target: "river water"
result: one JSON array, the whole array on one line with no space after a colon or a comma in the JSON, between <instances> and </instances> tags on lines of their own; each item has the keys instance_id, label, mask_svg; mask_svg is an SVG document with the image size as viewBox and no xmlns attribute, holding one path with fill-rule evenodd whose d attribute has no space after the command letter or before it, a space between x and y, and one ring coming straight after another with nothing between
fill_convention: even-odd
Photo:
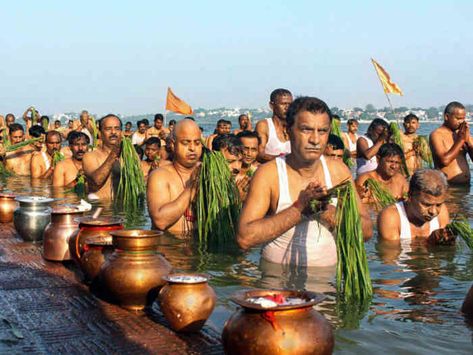
<instances>
[{"instance_id":1,"label":"river water","mask_svg":"<svg viewBox=\"0 0 473 355\"><path fill-rule=\"evenodd\" d=\"M459 310L465 296L473 281L473 253L460 241L456 246L428 248L422 245L393 248L379 243L376 235L365 244L374 288L372 303L360 308L347 307L336 300L333 270L288 268L260 262L259 248L255 248L246 253L201 254L195 242L165 234L160 240L160 250L171 263L176 271L205 272L212 276L210 283L218 295L218 303L208 322L212 326L221 331L226 320L237 307L227 299L231 294L243 288L279 288L304 289L324 293L328 298L316 307L328 319L335 329L336 341L335 352L340 354L365 353L440 354L444 353L471 354L473 350L472 340L473 326L467 324ZM62 190L53 191L43 182L31 182L29 178L15 177L3 182L4 188L18 194L27 195L53 196L62 199L56 203L75 203L80 201L75 194ZM451 214L460 213L472 220L473 214L473 200L469 189L450 189L448 204ZM150 228L150 221L145 208L134 214L117 211L109 204L93 203L105 207L104 214L124 216L127 220L127 227ZM427 134L439 124L424 123L419 133ZM360 132L366 132L366 125L361 125Z\"/></svg>"}]
</instances>

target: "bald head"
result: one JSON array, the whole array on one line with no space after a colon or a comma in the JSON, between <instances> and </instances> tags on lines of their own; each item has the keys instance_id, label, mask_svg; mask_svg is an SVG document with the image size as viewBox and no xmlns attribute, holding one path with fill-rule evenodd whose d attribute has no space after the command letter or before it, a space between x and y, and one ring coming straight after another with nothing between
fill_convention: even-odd
<instances>
[{"instance_id":1,"label":"bald head","mask_svg":"<svg viewBox=\"0 0 473 355\"><path fill-rule=\"evenodd\" d=\"M172 132L172 137L174 141L178 139L182 136L185 135L189 135L193 136L197 135L201 138L201 132L199 127L196 122L190 119L184 119L179 121L178 121L174 128Z\"/></svg>"},{"instance_id":2,"label":"bald head","mask_svg":"<svg viewBox=\"0 0 473 355\"><path fill-rule=\"evenodd\" d=\"M448 188L448 183L445 174L438 170L430 169L422 169L416 171L413 175L410 181L409 190L409 195L413 195L421 192L437 197L445 194Z\"/></svg>"}]
</instances>

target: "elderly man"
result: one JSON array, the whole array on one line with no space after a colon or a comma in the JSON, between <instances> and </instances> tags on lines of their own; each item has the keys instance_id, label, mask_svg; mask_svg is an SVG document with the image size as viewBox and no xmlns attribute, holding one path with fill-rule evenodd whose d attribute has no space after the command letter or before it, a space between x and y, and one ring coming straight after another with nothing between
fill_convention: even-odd
<instances>
[{"instance_id":1,"label":"elderly man","mask_svg":"<svg viewBox=\"0 0 473 355\"><path fill-rule=\"evenodd\" d=\"M263 259L272 263L302 266L332 266L336 264L337 254L335 240L331 231L335 226L335 206L327 205L318 213L311 213L310 206L312 200L325 200L326 190L346 180L351 180L351 173L342 161L325 159L323 155L329 137L331 124L331 113L326 103L316 98L302 97L296 99L289 107L286 118L291 147L291 153L285 157L279 157L269 163L260 166L252 180L249 193L240 217L237 239L238 243L244 250L263 243L262 255ZM366 239L372 236L372 226L368 213L357 197L363 232Z\"/></svg>"},{"instance_id":2,"label":"elderly man","mask_svg":"<svg viewBox=\"0 0 473 355\"><path fill-rule=\"evenodd\" d=\"M378 216L378 223L379 237L384 240L399 242L404 240L411 241L415 239L425 240L436 244L439 240L450 241L454 238L445 233L439 232L442 229L449 223L449 214L445 202L447 195L448 184L444 174L437 170L429 169L423 169L415 172L411 179L409 187L409 195L407 201L386 207Z\"/></svg>"},{"instance_id":3,"label":"elderly man","mask_svg":"<svg viewBox=\"0 0 473 355\"><path fill-rule=\"evenodd\" d=\"M94 137L93 136L94 131L93 124L94 124L90 118L88 111L84 110L83 110L80 115L80 120L79 118L80 123L77 127L76 130L85 134L89 137L90 142L93 142Z\"/></svg>"},{"instance_id":4,"label":"elderly man","mask_svg":"<svg viewBox=\"0 0 473 355\"><path fill-rule=\"evenodd\" d=\"M285 89L276 89L271 93L269 105L273 112L272 117L258 121L255 129L260 138L258 159L260 162L264 162L272 160L278 156L287 154L291 152L291 148L288 136L286 118L287 110L293 99L291 92Z\"/></svg>"},{"instance_id":5,"label":"elderly man","mask_svg":"<svg viewBox=\"0 0 473 355\"><path fill-rule=\"evenodd\" d=\"M46 132L46 139L45 144L47 149L33 153L30 166L31 172L31 177L34 178L46 179L52 176L54 170L53 155L60 150L61 146L62 138L60 133L54 130Z\"/></svg>"},{"instance_id":6,"label":"elderly man","mask_svg":"<svg viewBox=\"0 0 473 355\"><path fill-rule=\"evenodd\" d=\"M375 118L368 127L367 134L358 138L357 143L357 175L375 170L377 166L377 160L376 156L381 146L389 141L390 136L388 123L384 120L379 118Z\"/></svg>"},{"instance_id":7,"label":"elderly man","mask_svg":"<svg viewBox=\"0 0 473 355\"><path fill-rule=\"evenodd\" d=\"M363 202L374 202L369 200L370 198L370 193L365 186L366 181L370 178L380 183L396 200L400 200L408 191L408 184L406 178L401 173L402 160L404 155L402 149L397 144L391 143L386 143L380 147L377 156L378 165L376 170L359 175L356 180L356 183L358 190L362 196Z\"/></svg>"},{"instance_id":8,"label":"elderly man","mask_svg":"<svg viewBox=\"0 0 473 355\"><path fill-rule=\"evenodd\" d=\"M101 119L100 124L100 128L103 144L94 151L86 153L83 158L83 165L84 173L87 179L88 183L89 192L93 193L93 198L106 199L112 199L118 187L120 176L120 158L122 131L122 122L116 115L110 114Z\"/></svg>"},{"instance_id":9,"label":"elderly man","mask_svg":"<svg viewBox=\"0 0 473 355\"><path fill-rule=\"evenodd\" d=\"M163 230L167 230L175 234L186 234L190 232L194 229L194 217L192 211L191 202L195 193L195 182L198 171L199 162L202 152L201 132L197 124L193 121L189 119L183 119L177 123L172 134L171 142L173 154L173 159L172 164L160 167L152 172L149 177L147 191L148 210L154 227Z\"/></svg>"},{"instance_id":10,"label":"elderly man","mask_svg":"<svg viewBox=\"0 0 473 355\"><path fill-rule=\"evenodd\" d=\"M473 140L470 134L468 123L466 121L466 113L465 108L460 102L451 102L446 107L444 113L444 121L443 125L432 132L430 136L430 143L435 167L439 169L447 175L448 182L452 184L457 184L470 185L470 172L466 157L466 153L473 159Z\"/></svg>"},{"instance_id":11,"label":"elderly man","mask_svg":"<svg viewBox=\"0 0 473 355\"><path fill-rule=\"evenodd\" d=\"M68 136L68 141L70 149L72 153L72 157L66 159L58 163L54 169L53 178L53 187L61 187L63 186L72 187L76 185L76 181L78 176L83 173L83 158L87 151L90 143L89 137L85 134L81 132L77 132L73 131Z\"/></svg>"}]
</instances>

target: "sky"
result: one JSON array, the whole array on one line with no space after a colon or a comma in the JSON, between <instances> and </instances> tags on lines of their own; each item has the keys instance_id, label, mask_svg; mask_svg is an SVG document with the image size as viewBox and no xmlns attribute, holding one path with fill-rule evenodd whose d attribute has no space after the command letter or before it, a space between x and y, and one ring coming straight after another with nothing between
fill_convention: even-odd
<instances>
[{"instance_id":1,"label":"sky","mask_svg":"<svg viewBox=\"0 0 473 355\"><path fill-rule=\"evenodd\" d=\"M473 1L296 1L220 1L67 1L0 1L0 115L9 112L20 114L32 104L42 113L76 112L85 109L100 114L112 112L126 115L163 111L167 87L195 108L237 107L248 108L267 107L270 92L277 87L287 88L295 95L306 95L320 97L331 107L345 108L373 104L378 108L388 104L370 60L374 57L387 71L404 92L404 96L390 96L394 106L422 107L439 106L454 100L466 103L473 103Z\"/></svg>"}]
</instances>

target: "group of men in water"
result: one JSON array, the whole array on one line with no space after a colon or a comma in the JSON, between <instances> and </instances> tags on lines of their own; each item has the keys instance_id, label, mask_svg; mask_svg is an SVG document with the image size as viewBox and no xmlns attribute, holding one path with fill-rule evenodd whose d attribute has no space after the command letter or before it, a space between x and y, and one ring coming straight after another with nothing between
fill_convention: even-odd
<instances>
[{"instance_id":1,"label":"group of men in water","mask_svg":"<svg viewBox=\"0 0 473 355\"><path fill-rule=\"evenodd\" d=\"M370 239L374 231L368 208L373 199L365 181L374 179L398 201L379 212L377 220L379 238L389 243L424 241L431 243L451 243L455 239L444 230L449 221L449 214L445 202L449 184L470 185L470 174L466 156L473 157L473 142L466 119L465 107L460 102L451 102L445 108L443 124L430 134L430 145L435 169L422 169L421 145L417 133L420 121L413 113L405 116L402 135L402 148L393 142L393 133L387 121L379 117L372 121L365 135L358 135L358 123L354 118L347 122L348 131L339 138L331 134L332 120L336 119L325 102L315 97L300 97L295 99L287 89L278 89L271 92L269 104L272 110L272 117L258 121L253 129L249 115L240 115L238 129L231 133L231 121L218 120L215 132L204 139L202 130L191 116L165 126L163 116L157 113L152 128L146 119L138 122L136 132L132 131L131 123L127 122L123 131L120 118L112 114L106 115L96 124L84 110L77 121L72 121L64 128L56 122L49 128L49 119L30 108L24 115L26 130L10 114L5 117L3 139L14 145L27 139L44 137L44 143L39 139L15 151L9 151L6 143L1 147L0 154L6 168L19 175L30 175L34 178L51 179L53 186L73 186L81 175L86 179L90 198L113 199L120 176L120 153L122 136L130 137L138 152L147 156L141 163L147 181L147 204L153 227L178 234L194 229L195 223L192 207L203 149L220 151L224 156L244 202L239 221L236 241L243 250L262 245L262 258L271 263L296 265L303 267L336 265L337 255L334 234L337 200L326 198L328 190L348 181L356 186L356 201L361 218L361 226L365 239ZM348 151L348 159L357 160L356 175L341 158ZM67 158L55 164L53 157L60 150ZM315 199L320 202L315 213L311 204ZM62 139L67 139L69 146L62 147Z\"/></svg>"}]
</instances>

